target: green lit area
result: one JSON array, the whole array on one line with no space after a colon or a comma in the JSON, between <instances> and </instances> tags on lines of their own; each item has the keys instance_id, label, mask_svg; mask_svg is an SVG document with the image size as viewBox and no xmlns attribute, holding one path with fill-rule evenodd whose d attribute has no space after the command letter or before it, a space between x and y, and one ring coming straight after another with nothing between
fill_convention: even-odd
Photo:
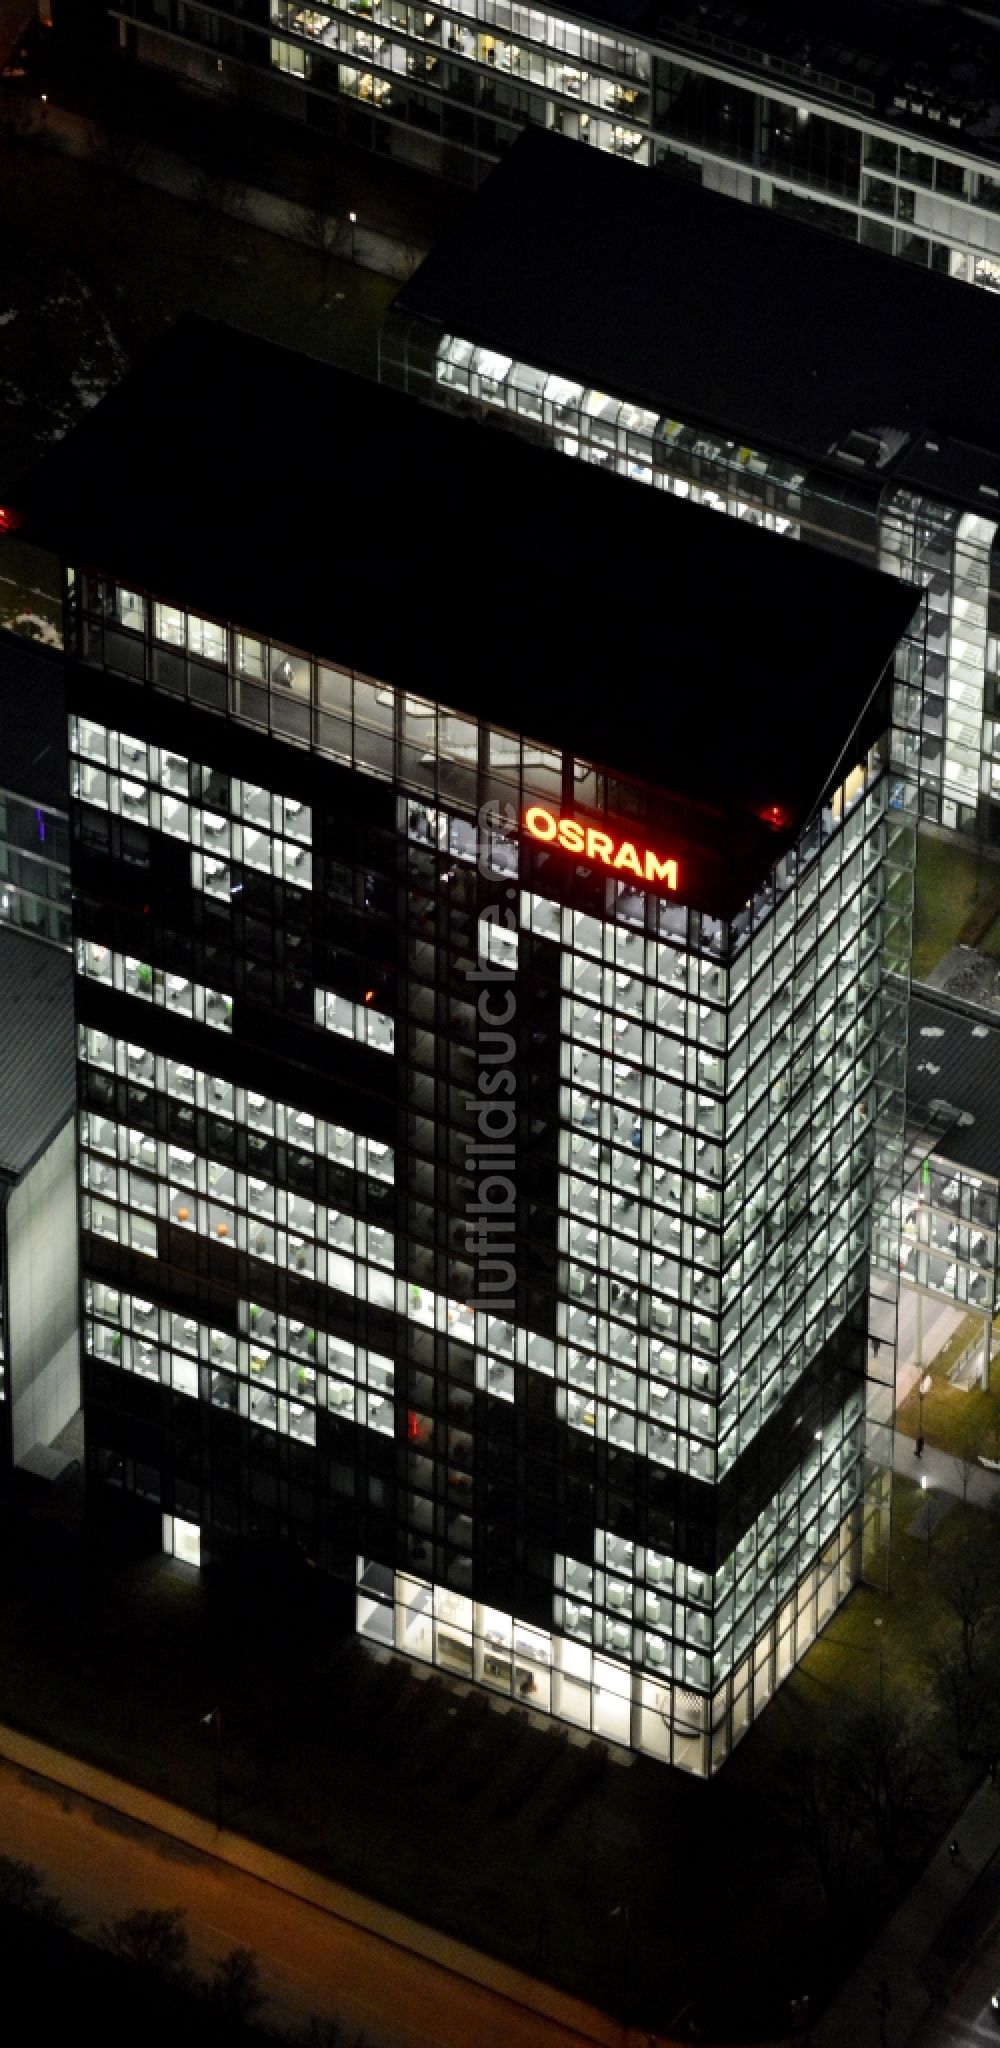
<instances>
[{"instance_id":1,"label":"green lit area","mask_svg":"<svg viewBox=\"0 0 1000 2048\"><path fill-rule=\"evenodd\" d=\"M912 972L914 981L924 981L954 945L968 945L1000 959L1000 863L984 850L965 844L954 833L945 838L922 830L918 833L915 889Z\"/></svg>"}]
</instances>

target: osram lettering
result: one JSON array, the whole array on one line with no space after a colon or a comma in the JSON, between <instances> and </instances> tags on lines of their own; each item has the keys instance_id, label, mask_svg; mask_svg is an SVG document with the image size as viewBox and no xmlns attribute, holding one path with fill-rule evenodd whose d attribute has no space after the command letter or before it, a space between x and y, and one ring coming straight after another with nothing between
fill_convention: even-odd
<instances>
[{"instance_id":1,"label":"osram lettering","mask_svg":"<svg viewBox=\"0 0 1000 2048\"><path fill-rule=\"evenodd\" d=\"M639 846L631 840L618 838L603 828L569 817L557 816L542 805L534 805L526 810L523 821L525 830L537 841L554 844L618 873L631 875L638 882L658 885L674 892L678 887L678 864L675 858L664 858L651 848Z\"/></svg>"}]
</instances>

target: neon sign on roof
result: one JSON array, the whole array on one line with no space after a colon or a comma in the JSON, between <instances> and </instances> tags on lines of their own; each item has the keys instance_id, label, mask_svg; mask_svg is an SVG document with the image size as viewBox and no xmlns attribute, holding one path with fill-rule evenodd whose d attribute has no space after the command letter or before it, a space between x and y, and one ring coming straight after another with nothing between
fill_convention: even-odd
<instances>
[{"instance_id":1,"label":"neon sign on roof","mask_svg":"<svg viewBox=\"0 0 1000 2048\"><path fill-rule=\"evenodd\" d=\"M555 844L569 852L576 853L617 873L631 875L635 880L675 891L678 887L678 861L674 858L663 858L651 848L639 846L629 839L616 837L610 832L598 826L558 815L539 804L526 809L523 821L525 830L533 838L543 843Z\"/></svg>"}]
</instances>

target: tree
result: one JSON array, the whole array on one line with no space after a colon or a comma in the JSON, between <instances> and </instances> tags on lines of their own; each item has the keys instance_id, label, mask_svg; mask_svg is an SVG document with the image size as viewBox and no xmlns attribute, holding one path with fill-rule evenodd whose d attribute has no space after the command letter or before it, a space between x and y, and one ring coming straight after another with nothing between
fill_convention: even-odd
<instances>
[{"instance_id":1,"label":"tree","mask_svg":"<svg viewBox=\"0 0 1000 2048\"><path fill-rule=\"evenodd\" d=\"M847 1891L860 1830L860 1816L850 1759L845 1745L839 1741L822 1748L798 1748L787 1755L783 1763L783 1773L793 1800L795 1815L807 1849L816 1865L828 1907Z\"/></svg>"},{"instance_id":2,"label":"tree","mask_svg":"<svg viewBox=\"0 0 1000 2048\"><path fill-rule=\"evenodd\" d=\"M246 154L246 134L229 106L220 106L193 139L193 171L191 175L191 192L199 207L206 207L219 224L224 214L234 220L244 209L250 183L250 163Z\"/></svg>"},{"instance_id":3,"label":"tree","mask_svg":"<svg viewBox=\"0 0 1000 2048\"><path fill-rule=\"evenodd\" d=\"M931 1651L927 1658L932 1690L942 1709L951 1720L958 1754L967 1757L973 1741L993 1703L994 1679L980 1664L970 1665L961 1646Z\"/></svg>"},{"instance_id":4,"label":"tree","mask_svg":"<svg viewBox=\"0 0 1000 2048\"><path fill-rule=\"evenodd\" d=\"M189 1980L187 1965L189 1941L183 1908L175 1907L170 1909L137 1909L126 1915L100 1926L99 1935L102 1942L113 1954L164 1982L181 1985Z\"/></svg>"},{"instance_id":5,"label":"tree","mask_svg":"<svg viewBox=\"0 0 1000 2048\"><path fill-rule=\"evenodd\" d=\"M140 175L148 154L147 143L121 122L110 110L104 120L92 129L90 138L91 154L96 163L115 177L124 181L134 179Z\"/></svg>"},{"instance_id":6,"label":"tree","mask_svg":"<svg viewBox=\"0 0 1000 2048\"><path fill-rule=\"evenodd\" d=\"M20 81L0 78L0 140L16 148L35 134L37 123L37 104Z\"/></svg>"},{"instance_id":7,"label":"tree","mask_svg":"<svg viewBox=\"0 0 1000 2048\"><path fill-rule=\"evenodd\" d=\"M147 145L141 135L141 115L137 118L133 84L117 67L111 67L97 78L94 86L95 124L90 133L90 147L94 160L117 179L124 181L133 179L140 173L147 155Z\"/></svg>"},{"instance_id":8,"label":"tree","mask_svg":"<svg viewBox=\"0 0 1000 2048\"><path fill-rule=\"evenodd\" d=\"M937 1589L944 1605L959 1623L961 1635L961 1653L969 1673L975 1669L977 1644L981 1633L992 1621L1000 1607L1000 1585L997 1580L1000 1569L1000 1545L995 1524L991 1521L967 1526L956 1549L939 1555L936 1570Z\"/></svg>"},{"instance_id":9,"label":"tree","mask_svg":"<svg viewBox=\"0 0 1000 2048\"><path fill-rule=\"evenodd\" d=\"M313 2014L307 2023L295 2034L289 2037L300 2048L337 2048L343 2039L340 2027L336 2021Z\"/></svg>"},{"instance_id":10,"label":"tree","mask_svg":"<svg viewBox=\"0 0 1000 2048\"><path fill-rule=\"evenodd\" d=\"M885 1864L893 1865L899 1861L909 1826L932 1787L931 1757L924 1736L905 1708L890 1697L873 1710L865 1710L852 1715L845 1725L844 1734L860 1824L871 1836Z\"/></svg>"},{"instance_id":11,"label":"tree","mask_svg":"<svg viewBox=\"0 0 1000 2048\"><path fill-rule=\"evenodd\" d=\"M303 239L319 260L320 282L318 304L324 304L328 293L330 269L337 233L337 222L333 213L335 202L335 181L329 157L325 151L314 157L309 164L303 214Z\"/></svg>"},{"instance_id":12,"label":"tree","mask_svg":"<svg viewBox=\"0 0 1000 2048\"><path fill-rule=\"evenodd\" d=\"M42 1918L51 1924L69 1929L75 1924L74 1917L68 1913L58 1896L48 1891L37 1867L26 1861L0 1854L0 1902Z\"/></svg>"},{"instance_id":13,"label":"tree","mask_svg":"<svg viewBox=\"0 0 1000 2048\"><path fill-rule=\"evenodd\" d=\"M255 1952L247 1948L237 1946L215 1962L206 1995L209 2001L225 2019L243 2025L251 2021L267 2001L267 1996L261 1985L259 1965Z\"/></svg>"}]
</instances>

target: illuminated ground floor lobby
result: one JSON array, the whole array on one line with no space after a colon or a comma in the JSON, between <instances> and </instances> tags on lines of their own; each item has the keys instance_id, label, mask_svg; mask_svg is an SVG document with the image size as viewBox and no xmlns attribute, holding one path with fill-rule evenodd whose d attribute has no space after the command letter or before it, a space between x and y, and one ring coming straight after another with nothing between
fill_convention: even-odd
<instances>
[{"instance_id":1,"label":"illuminated ground floor lobby","mask_svg":"<svg viewBox=\"0 0 1000 2048\"><path fill-rule=\"evenodd\" d=\"M463 1681L477 1684L496 1698L561 1721L583 1733L643 1753L703 1777L713 1775L859 1579L861 1508L848 1515L816 1560L793 1585L741 1655L737 1668L714 1672L711 1690L684 1683L685 1649L677 1648L673 1670L652 1670L607 1653L560 1630L541 1628L414 1575L358 1559L357 1629L362 1641L384 1653L393 1651Z\"/></svg>"}]
</instances>

